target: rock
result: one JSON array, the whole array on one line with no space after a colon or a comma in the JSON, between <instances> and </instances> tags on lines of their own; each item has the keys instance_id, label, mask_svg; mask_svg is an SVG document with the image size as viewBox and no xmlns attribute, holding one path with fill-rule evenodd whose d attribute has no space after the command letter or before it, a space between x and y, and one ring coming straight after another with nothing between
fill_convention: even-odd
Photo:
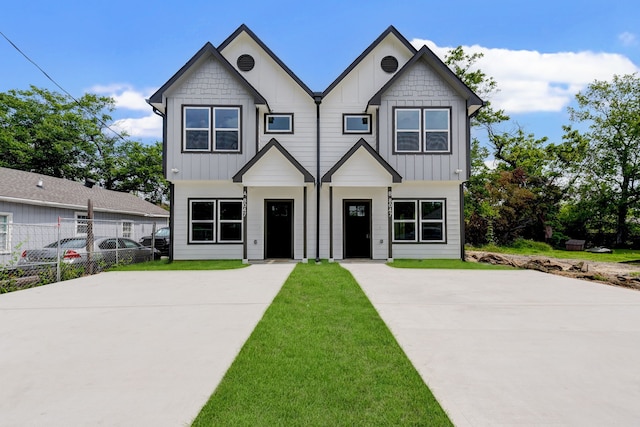
<instances>
[{"instance_id":1,"label":"rock","mask_svg":"<svg viewBox=\"0 0 640 427\"><path fill-rule=\"evenodd\" d=\"M558 263L545 258L533 258L522 266L524 268L536 270L541 271L546 273L551 272L564 270L563 266Z\"/></svg>"},{"instance_id":2,"label":"rock","mask_svg":"<svg viewBox=\"0 0 640 427\"><path fill-rule=\"evenodd\" d=\"M499 255L495 253L487 253L482 255L478 258L478 262L487 263L494 265L503 265L515 267L518 267L514 262L507 258L503 256Z\"/></svg>"}]
</instances>

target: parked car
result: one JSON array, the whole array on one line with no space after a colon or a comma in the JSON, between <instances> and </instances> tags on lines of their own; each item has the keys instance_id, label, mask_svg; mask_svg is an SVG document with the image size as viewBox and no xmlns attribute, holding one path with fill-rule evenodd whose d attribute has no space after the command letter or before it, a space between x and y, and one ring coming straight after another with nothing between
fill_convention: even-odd
<instances>
[{"instance_id":1,"label":"parked car","mask_svg":"<svg viewBox=\"0 0 640 427\"><path fill-rule=\"evenodd\" d=\"M91 261L96 267L94 271L99 271L118 263L138 263L154 259L154 251L128 238L104 237L95 237L93 243L93 250L91 254ZM72 238L65 238L47 245L40 249L31 249L23 251L17 265L22 268L33 266L49 264L56 264L59 253L61 261L65 264L79 264L86 265L89 261L89 254L87 250L87 237L76 237Z\"/></svg>"},{"instance_id":2,"label":"parked car","mask_svg":"<svg viewBox=\"0 0 640 427\"><path fill-rule=\"evenodd\" d=\"M167 256L169 255L170 241L170 227L162 227L156 231L154 236L145 236L140 239L140 243L144 246L151 247L153 242L153 238L155 237L155 247L161 255Z\"/></svg>"}]
</instances>

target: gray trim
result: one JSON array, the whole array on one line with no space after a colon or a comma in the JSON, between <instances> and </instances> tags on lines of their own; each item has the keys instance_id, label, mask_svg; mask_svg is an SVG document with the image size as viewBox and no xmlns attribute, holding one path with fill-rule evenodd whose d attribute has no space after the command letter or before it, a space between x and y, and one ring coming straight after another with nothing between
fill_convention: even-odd
<instances>
[{"instance_id":1,"label":"gray trim","mask_svg":"<svg viewBox=\"0 0 640 427\"><path fill-rule=\"evenodd\" d=\"M218 46L218 51L222 52L229 44L243 32L244 32L256 42L279 66L312 98L314 97L314 92L309 89L267 46L243 23L240 27Z\"/></svg>"},{"instance_id":2,"label":"gray trim","mask_svg":"<svg viewBox=\"0 0 640 427\"><path fill-rule=\"evenodd\" d=\"M242 183L243 175L261 159L270 149L274 148L281 152L290 163L299 170L304 177L304 183L310 182L311 183L315 182L314 177L288 152L274 137L248 162L234 175L232 179L234 183Z\"/></svg>"},{"instance_id":3,"label":"gray trim","mask_svg":"<svg viewBox=\"0 0 640 427\"><path fill-rule=\"evenodd\" d=\"M465 261L465 244L466 240L465 235L465 228L464 205L464 182L459 185L459 198L460 214L459 212L460 218L460 243L461 247L460 249L461 253L460 255L462 261Z\"/></svg>"},{"instance_id":4,"label":"gray trim","mask_svg":"<svg viewBox=\"0 0 640 427\"><path fill-rule=\"evenodd\" d=\"M333 215L334 217L333 210L333 187L330 186L329 189L329 258L332 259L334 258L333 249Z\"/></svg>"},{"instance_id":5,"label":"gray trim","mask_svg":"<svg viewBox=\"0 0 640 427\"><path fill-rule=\"evenodd\" d=\"M361 146L392 176L392 183L401 183L402 179L401 175L381 157L379 153L372 148L362 137L327 173L323 176L321 182L332 182L332 176Z\"/></svg>"},{"instance_id":6,"label":"gray trim","mask_svg":"<svg viewBox=\"0 0 640 427\"><path fill-rule=\"evenodd\" d=\"M392 229L393 225L392 211L390 205L393 199L392 192L392 187L388 187L387 198L387 205L388 237L388 250L387 259L393 259L393 244L392 239L393 233Z\"/></svg>"},{"instance_id":7,"label":"gray trim","mask_svg":"<svg viewBox=\"0 0 640 427\"><path fill-rule=\"evenodd\" d=\"M150 104L163 104L163 94L186 73L193 66L198 62L198 60L208 54L211 55L220 62L224 69L239 81L239 83L254 97L254 103L261 105L268 105L266 100L240 73L236 68L232 66L216 48L208 41L189 61L150 97L147 101Z\"/></svg>"},{"instance_id":8,"label":"gray trim","mask_svg":"<svg viewBox=\"0 0 640 427\"><path fill-rule=\"evenodd\" d=\"M423 59L442 77L450 84L452 88L462 95L467 101L467 115L471 115L485 104L456 74L433 53L427 46L423 46L368 102L367 108L372 105L380 105L382 96L389 88L415 64L418 60ZM470 111L471 107L475 107Z\"/></svg>"},{"instance_id":9,"label":"gray trim","mask_svg":"<svg viewBox=\"0 0 640 427\"><path fill-rule=\"evenodd\" d=\"M248 260L248 244L247 240L248 232L247 230L248 226L248 190L246 186L243 186L243 228L243 260Z\"/></svg>"},{"instance_id":10,"label":"gray trim","mask_svg":"<svg viewBox=\"0 0 640 427\"><path fill-rule=\"evenodd\" d=\"M390 34L394 34L404 46L408 49L410 53L415 54L416 50L406 38L396 30L393 26L389 26L368 48L364 50L362 54L358 56L350 66L345 69L341 75L329 85L329 87L322 92L322 97L324 97L334 89L357 65L379 44Z\"/></svg>"},{"instance_id":11,"label":"gray trim","mask_svg":"<svg viewBox=\"0 0 640 427\"><path fill-rule=\"evenodd\" d=\"M170 182L170 214L169 221L170 233L171 239L170 237L169 256L169 262L173 262L174 255L175 235L175 219L174 221L175 215L175 188L174 183Z\"/></svg>"},{"instance_id":12,"label":"gray trim","mask_svg":"<svg viewBox=\"0 0 640 427\"><path fill-rule=\"evenodd\" d=\"M308 239L307 234L307 224L308 218L307 209L307 188L305 185L303 188L303 258L307 260L307 243Z\"/></svg>"},{"instance_id":13,"label":"gray trim","mask_svg":"<svg viewBox=\"0 0 640 427\"><path fill-rule=\"evenodd\" d=\"M320 249L320 216L321 208L320 210L321 194L321 179L320 172L321 174L320 152L320 135L321 137L320 128L320 121L321 111L320 106L322 102L322 98L321 94L317 93L314 96L314 101L316 105L316 180L316 243L316 262L320 262L320 257L319 253Z\"/></svg>"}]
</instances>

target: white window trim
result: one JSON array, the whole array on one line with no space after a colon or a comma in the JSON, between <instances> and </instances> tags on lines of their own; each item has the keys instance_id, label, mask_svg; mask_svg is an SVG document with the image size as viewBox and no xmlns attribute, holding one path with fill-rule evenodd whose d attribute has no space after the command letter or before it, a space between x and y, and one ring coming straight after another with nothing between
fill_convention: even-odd
<instances>
[{"instance_id":1,"label":"white window trim","mask_svg":"<svg viewBox=\"0 0 640 427\"><path fill-rule=\"evenodd\" d=\"M74 216L75 220L74 225L74 235L77 236L86 236L87 232L82 233L78 231L79 226L82 225L82 220L86 220L86 222L84 222L85 227L88 227L88 213L86 212L74 212Z\"/></svg>"},{"instance_id":2,"label":"white window trim","mask_svg":"<svg viewBox=\"0 0 640 427\"><path fill-rule=\"evenodd\" d=\"M211 107L189 106L183 106L183 151L188 152L210 152L212 144L211 131L211 124L212 120L211 113ZM201 131L206 128L186 128L186 121L187 123L186 116L187 110L196 110L198 109L203 110L207 110L209 117L209 125L206 129L208 133L208 145L206 149L199 149L187 148L187 131Z\"/></svg>"},{"instance_id":3,"label":"white window trim","mask_svg":"<svg viewBox=\"0 0 640 427\"><path fill-rule=\"evenodd\" d=\"M231 153L240 152L242 143L241 138L241 118L242 120L241 108L237 106L224 106L220 105L211 107L211 114L212 118L211 121L212 131L210 135L211 136L210 145L213 149L214 152L224 152ZM238 126L235 128L218 128L217 126L215 117L216 117L215 111L220 109L231 110L236 110L238 114ZM235 149L219 149L216 147L217 135L218 131L222 132L227 131L236 131L238 134L238 147Z\"/></svg>"},{"instance_id":4,"label":"white window trim","mask_svg":"<svg viewBox=\"0 0 640 427\"><path fill-rule=\"evenodd\" d=\"M419 234L419 241L425 243L446 243L446 199L418 199L419 207L419 218L418 216L419 224L418 232ZM436 202L442 204L442 219L437 220L431 219L422 220L422 202ZM442 239L438 240L431 240L433 239L425 240L422 239L422 223L442 224Z\"/></svg>"},{"instance_id":5,"label":"white window trim","mask_svg":"<svg viewBox=\"0 0 640 427\"><path fill-rule=\"evenodd\" d=\"M13 214L8 212L0 212L0 217L6 217L6 222L0 222L0 227L7 227L5 232L0 228L0 234L5 234L6 236L5 243L5 247L0 247L0 254L5 254L10 253L12 248L11 243L11 225L13 222Z\"/></svg>"},{"instance_id":6,"label":"white window trim","mask_svg":"<svg viewBox=\"0 0 640 427\"><path fill-rule=\"evenodd\" d=\"M343 114L343 134L372 134L372 115L368 114ZM349 130L347 126L347 118L368 118L368 130Z\"/></svg>"},{"instance_id":7,"label":"white window trim","mask_svg":"<svg viewBox=\"0 0 640 427\"><path fill-rule=\"evenodd\" d=\"M394 138L395 152L400 153L422 153L423 141L423 125L422 123L423 119L422 108L395 108L394 113ZM417 111L419 118L419 125L417 130L405 129L398 129L398 111ZM418 150L398 150L398 132L418 132Z\"/></svg>"},{"instance_id":8,"label":"white window trim","mask_svg":"<svg viewBox=\"0 0 640 427\"><path fill-rule=\"evenodd\" d=\"M392 200L393 205L392 226L392 242L397 243L414 243L418 242L418 214L419 214L417 205L418 201L414 199L411 200L407 199ZM408 240L404 239L400 240L396 239L395 232L395 223L413 223L415 226L415 232L413 240ZM395 219L395 203L410 203L411 201L414 205L414 219Z\"/></svg>"},{"instance_id":9,"label":"white window trim","mask_svg":"<svg viewBox=\"0 0 640 427\"><path fill-rule=\"evenodd\" d=\"M121 233L121 237L128 238L133 238L134 230L134 223L131 221L126 220L122 220L121 223L122 228ZM126 233L125 228L125 224L128 224L129 231L128 235L124 234Z\"/></svg>"},{"instance_id":10,"label":"white window trim","mask_svg":"<svg viewBox=\"0 0 640 427\"><path fill-rule=\"evenodd\" d=\"M446 108L423 108L422 126L424 131L424 145L423 149L425 153L449 153L451 150L451 116L450 109ZM426 129L426 116L429 111L433 112L438 111L445 111L447 114L447 129ZM445 132L443 131L447 131L447 150L427 150L427 133Z\"/></svg>"},{"instance_id":11,"label":"white window trim","mask_svg":"<svg viewBox=\"0 0 640 427\"><path fill-rule=\"evenodd\" d=\"M243 239L242 237L244 232L243 227L243 221L242 214L239 220L222 220L220 217L221 213L221 209L217 208L217 215L216 217L217 221L217 229L218 243L242 243ZM220 240L219 236L221 236L221 225L224 223L239 223L241 226L240 240ZM236 199L219 199L218 201L218 208L221 202L222 203L227 202L238 203L242 206L242 200Z\"/></svg>"},{"instance_id":12,"label":"white window trim","mask_svg":"<svg viewBox=\"0 0 640 427\"><path fill-rule=\"evenodd\" d=\"M294 117L293 113L278 113L276 114L265 114L265 134L290 134L294 133L294 125L293 123ZM285 130L275 129L277 130L269 130L269 117L285 117L289 118L289 128Z\"/></svg>"},{"instance_id":13,"label":"white window trim","mask_svg":"<svg viewBox=\"0 0 640 427\"><path fill-rule=\"evenodd\" d=\"M216 237L217 232L216 227L217 203L216 199L189 199L188 234L188 243L203 244L212 244L216 242ZM202 202L213 203L213 220L192 220L193 203ZM194 240L192 233L193 229L191 225L195 223L213 223L212 233L213 232L212 240Z\"/></svg>"}]
</instances>

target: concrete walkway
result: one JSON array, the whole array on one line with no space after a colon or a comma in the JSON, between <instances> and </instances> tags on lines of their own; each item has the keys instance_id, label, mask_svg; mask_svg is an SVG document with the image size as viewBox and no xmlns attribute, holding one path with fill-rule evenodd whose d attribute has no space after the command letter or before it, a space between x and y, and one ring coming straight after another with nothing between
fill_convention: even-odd
<instances>
[{"instance_id":1,"label":"concrete walkway","mask_svg":"<svg viewBox=\"0 0 640 427\"><path fill-rule=\"evenodd\" d=\"M292 270L295 264L254 265L240 270L211 271L111 272L32 289L0 295L0 426L180 426L189 424L207 400Z\"/></svg>"},{"instance_id":2,"label":"concrete walkway","mask_svg":"<svg viewBox=\"0 0 640 427\"><path fill-rule=\"evenodd\" d=\"M640 292L530 271L483 271L394 269L383 264L344 264L356 278L418 371L457 426L640 426Z\"/></svg>"}]
</instances>

